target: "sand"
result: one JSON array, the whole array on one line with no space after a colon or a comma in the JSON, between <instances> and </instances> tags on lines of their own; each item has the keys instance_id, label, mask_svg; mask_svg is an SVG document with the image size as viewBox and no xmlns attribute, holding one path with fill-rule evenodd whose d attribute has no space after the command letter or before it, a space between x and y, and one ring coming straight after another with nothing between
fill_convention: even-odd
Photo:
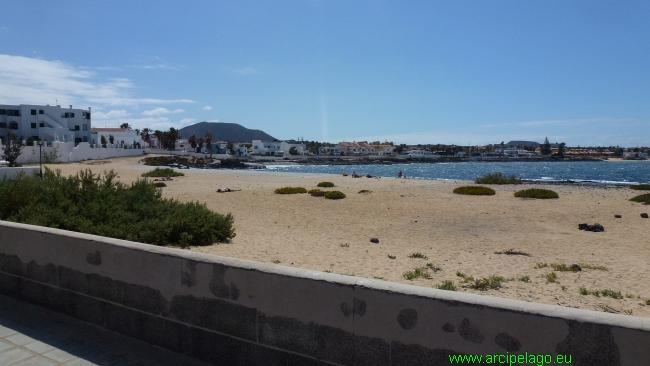
<instances>
[{"instance_id":1,"label":"sand","mask_svg":"<svg viewBox=\"0 0 650 366\"><path fill-rule=\"evenodd\" d=\"M496 196L465 196L453 194L452 189L471 182L410 180L391 178L374 179L312 174L211 170L184 170L185 177L174 178L163 190L163 196L183 201L205 202L210 209L222 213L231 212L235 218L236 236L231 242L202 247L192 247L192 251L288 266L435 288L446 280L453 281L459 291L578 308L650 317L650 307L645 304L650 298L650 219L640 218L641 213L650 211L650 207L627 200L642 192L621 188L554 185L491 186L497 191ZM143 166L137 157L51 166L65 174L73 174L86 167L96 172L114 169L122 182L132 182L151 167ZM288 195L273 194L274 189L286 186L300 186L313 190L320 181L332 181L337 187L323 190L340 190L348 196L342 200L329 200L304 194ZM500 276L506 279L500 288L483 291L469 288L473 282L464 283L457 271L476 278ZM531 187L549 188L559 193L560 198L552 200L515 199L513 192ZM538 263L570 265L577 262L584 266L581 272L557 272L557 282L548 282L545 276L554 270L550 267L536 268ZM405 280L403 273L431 263L439 271L427 270L431 279ZM623 299L580 294L581 287L591 290L610 290L622 293ZM606 231L597 233L577 230L579 223L601 223ZM524 252L531 256L494 254L508 249ZM225 187L242 191L216 194L216 189ZM606 270L585 268L584 264L604 266ZM417 251L429 259L408 258ZM370 238L379 238L379 244L370 243ZM527 275L530 282L518 280ZM360 195L359 190L372 191Z\"/></svg>"}]
</instances>

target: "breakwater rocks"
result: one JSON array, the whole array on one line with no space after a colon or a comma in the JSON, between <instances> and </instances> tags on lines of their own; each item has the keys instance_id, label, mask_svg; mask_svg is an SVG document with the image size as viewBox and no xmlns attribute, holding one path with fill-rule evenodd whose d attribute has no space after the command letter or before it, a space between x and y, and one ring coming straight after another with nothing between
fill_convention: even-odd
<instances>
[{"instance_id":1,"label":"breakwater rocks","mask_svg":"<svg viewBox=\"0 0 650 366\"><path fill-rule=\"evenodd\" d=\"M179 169L187 169L191 168L198 169L251 169L255 170L260 169L266 169L266 166L259 164L252 164L244 162L238 159L227 159L219 160L206 158L202 158L179 156L158 156L154 157L148 157L141 160L144 165L155 166L164 166Z\"/></svg>"}]
</instances>

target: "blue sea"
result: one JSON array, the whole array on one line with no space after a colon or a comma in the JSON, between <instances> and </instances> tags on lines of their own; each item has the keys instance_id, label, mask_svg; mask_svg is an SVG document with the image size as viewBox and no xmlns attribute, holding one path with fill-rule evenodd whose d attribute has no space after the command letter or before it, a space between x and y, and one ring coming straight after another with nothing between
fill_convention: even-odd
<instances>
[{"instance_id":1,"label":"blue sea","mask_svg":"<svg viewBox=\"0 0 650 366\"><path fill-rule=\"evenodd\" d=\"M600 161L578 162L543 162L469 162L447 163L411 163L387 165L315 165L284 163L272 164L267 163L266 166L269 171L327 174L341 174L345 172L350 174L353 170L362 175L368 174L383 177L397 177L398 172L402 171L406 178L436 180L472 180L488 173L501 172L506 175L514 175L525 180L553 183L570 182L581 184L610 185L627 185L641 183L650 183L650 161Z\"/></svg>"}]
</instances>

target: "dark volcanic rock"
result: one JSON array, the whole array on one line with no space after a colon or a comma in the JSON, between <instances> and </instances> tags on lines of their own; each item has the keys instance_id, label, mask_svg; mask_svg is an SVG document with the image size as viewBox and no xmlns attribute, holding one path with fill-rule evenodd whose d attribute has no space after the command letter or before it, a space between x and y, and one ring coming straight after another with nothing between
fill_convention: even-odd
<instances>
[{"instance_id":1,"label":"dark volcanic rock","mask_svg":"<svg viewBox=\"0 0 650 366\"><path fill-rule=\"evenodd\" d=\"M581 230L597 232L602 232L604 231L604 227L601 224L597 223L591 225L584 223L583 224L579 224L578 227Z\"/></svg>"},{"instance_id":2,"label":"dark volcanic rock","mask_svg":"<svg viewBox=\"0 0 650 366\"><path fill-rule=\"evenodd\" d=\"M623 216L619 215L614 215L616 219L617 218L621 218Z\"/></svg>"},{"instance_id":3,"label":"dark volcanic rock","mask_svg":"<svg viewBox=\"0 0 650 366\"><path fill-rule=\"evenodd\" d=\"M581 267L577 264L571 264L570 267L571 270L574 271L581 271Z\"/></svg>"},{"instance_id":4,"label":"dark volcanic rock","mask_svg":"<svg viewBox=\"0 0 650 366\"><path fill-rule=\"evenodd\" d=\"M649 213L642 213L639 215L643 218L647 218L649 217L648 214Z\"/></svg>"},{"instance_id":5,"label":"dark volcanic rock","mask_svg":"<svg viewBox=\"0 0 650 366\"><path fill-rule=\"evenodd\" d=\"M370 242L375 243L379 243L379 239L377 238L372 238L371 237Z\"/></svg>"}]
</instances>

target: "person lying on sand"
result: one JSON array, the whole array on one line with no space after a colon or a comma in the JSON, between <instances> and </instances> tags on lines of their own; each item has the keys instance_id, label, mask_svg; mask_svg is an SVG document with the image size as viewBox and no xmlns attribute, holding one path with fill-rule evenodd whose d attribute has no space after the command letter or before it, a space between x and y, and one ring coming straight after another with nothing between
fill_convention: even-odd
<instances>
[{"instance_id":1,"label":"person lying on sand","mask_svg":"<svg viewBox=\"0 0 650 366\"><path fill-rule=\"evenodd\" d=\"M241 189L237 190L232 189L228 188L221 188L217 189L217 192L221 193L230 192L241 191Z\"/></svg>"}]
</instances>

